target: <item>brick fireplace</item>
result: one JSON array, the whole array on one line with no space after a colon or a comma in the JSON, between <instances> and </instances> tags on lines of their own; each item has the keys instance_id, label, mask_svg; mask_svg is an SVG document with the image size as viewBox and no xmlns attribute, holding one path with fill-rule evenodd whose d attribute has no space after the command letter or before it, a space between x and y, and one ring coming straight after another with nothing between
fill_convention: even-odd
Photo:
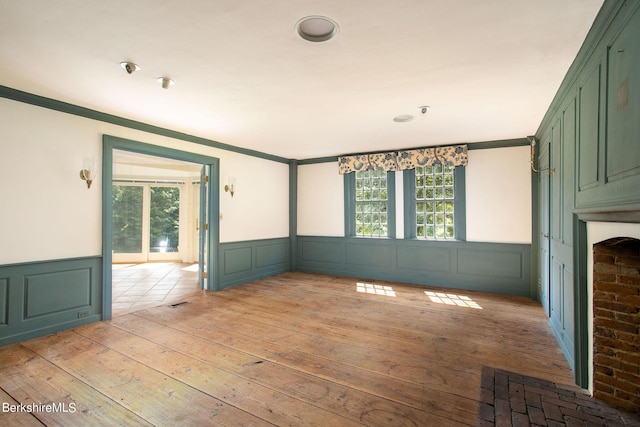
<instances>
[{"instance_id":1,"label":"brick fireplace","mask_svg":"<svg viewBox=\"0 0 640 427\"><path fill-rule=\"evenodd\" d=\"M593 245L593 396L620 408L640 413L640 240L635 238L615 237Z\"/></svg>"}]
</instances>

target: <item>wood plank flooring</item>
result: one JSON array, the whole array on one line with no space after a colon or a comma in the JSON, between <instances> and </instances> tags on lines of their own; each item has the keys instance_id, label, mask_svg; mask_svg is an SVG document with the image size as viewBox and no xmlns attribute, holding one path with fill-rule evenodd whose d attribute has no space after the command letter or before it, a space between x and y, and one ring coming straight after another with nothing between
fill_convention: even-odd
<instances>
[{"instance_id":1,"label":"wood plank flooring","mask_svg":"<svg viewBox=\"0 0 640 427\"><path fill-rule=\"evenodd\" d=\"M311 274L289 273L213 293L203 292L187 297L182 305L153 307L68 331L0 348L0 403L12 406L38 404L34 412L0 412L0 425L98 425L353 426L427 426L476 425L482 366L489 366L560 383L573 384L573 376L554 339L540 304L523 298ZM58 412L42 410L46 404L57 405Z\"/></svg>"}]
</instances>

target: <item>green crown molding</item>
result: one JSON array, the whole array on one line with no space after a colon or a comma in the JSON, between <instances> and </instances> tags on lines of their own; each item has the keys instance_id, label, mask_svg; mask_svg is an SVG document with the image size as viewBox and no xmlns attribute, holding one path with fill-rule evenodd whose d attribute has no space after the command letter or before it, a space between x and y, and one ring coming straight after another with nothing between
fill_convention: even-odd
<instances>
[{"instance_id":1,"label":"green crown molding","mask_svg":"<svg viewBox=\"0 0 640 427\"><path fill-rule=\"evenodd\" d=\"M501 140L478 142L471 143L465 142L457 144L451 144L422 147L415 147L381 151L376 151L368 153L356 153L340 155L341 156L347 156L369 154L373 154L391 151L401 151L425 148L434 148L458 145L467 144L468 150L491 149L498 148L504 148L530 145L530 141L526 138L517 138L515 139ZM321 163L337 162L339 156L329 156L325 157L313 158L296 161L298 165L305 165Z\"/></svg>"},{"instance_id":2,"label":"green crown molding","mask_svg":"<svg viewBox=\"0 0 640 427\"><path fill-rule=\"evenodd\" d=\"M288 164L289 159L253 150L230 145L184 133L113 115L57 100L41 96L0 85L0 97L82 117L146 132L193 143L273 161Z\"/></svg>"}]
</instances>

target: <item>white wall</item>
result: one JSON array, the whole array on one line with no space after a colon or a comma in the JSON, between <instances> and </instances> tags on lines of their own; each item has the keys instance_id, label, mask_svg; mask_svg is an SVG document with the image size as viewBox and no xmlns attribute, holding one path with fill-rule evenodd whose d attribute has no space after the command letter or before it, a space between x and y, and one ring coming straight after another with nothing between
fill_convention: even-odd
<instances>
[{"instance_id":1,"label":"white wall","mask_svg":"<svg viewBox=\"0 0 640 427\"><path fill-rule=\"evenodd\" d=\"M469 164L466 168L467 241L476 241L512 243L531 243L531 229L532 225L531 208L531 181L529 159L529 147L510 147L469 151ZM298 234L317 236L344 236L344 200L343 177L339 175L337 162L300 165L298 169ZM403 223L402 172L397 172L396 177L396 196L397 238L403 238Z\"/></svg>"},{"instance_id":2,"label":"white wall","mask_svg":"<svg viewBox=\"0 0 640 427\"><path fill-rule=\"evenodd\" d=\"M101 166L102 148L102 135L107 134L146 143L202 154L220 159L221 181L227 174L238 178L238 191L233 199L220 188L220 206L223 219L220 223L220 241L225 242L282 237L288 237L288 165L109 124L6 99L0 98L0 210L0 264L101 255L102 209L101 178L97 179L89 191L79 177L83 157L96 156Z\"/></svg>"},{"instance_id":3,"label":"white wall","mask_svg":"<svg viewBox=\"0 0 640 427\"><path fill-rule=\"evenodd\" d=\"M466 169L466 199L467 241L514 243L531 243L532 223L530 152L529 146L474 150L469 151L469 163Z\"/></svg>"},{"instance_id":4,"label":"white wall","mask_svg":"<svg viewBox=\"0 0 640 427\"><path fill-rule=\"evenodd\" d=\"M298 174L297 207L298 214L297 223L297 234L311 236L344 236L344 191L343 176L338 173L337 162L298 165Z\"/></svg>"}]
</instances>

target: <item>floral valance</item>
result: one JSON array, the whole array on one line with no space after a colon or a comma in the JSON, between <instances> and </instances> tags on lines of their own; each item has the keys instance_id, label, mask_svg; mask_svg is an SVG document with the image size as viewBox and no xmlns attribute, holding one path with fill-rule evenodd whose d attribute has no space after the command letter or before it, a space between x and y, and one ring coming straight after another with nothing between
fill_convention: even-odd
<instances>
[{"instance_id":1,"label":"floral valance","mask_svg":"<svg viewBox=\"0 0 640 427\"><path fill-rule=\"evenodd\" d=\"M468 164L467 149L467 145L461 145L457 146L451 146L419 149L402 151L338 157L339 173L344 174L359 171L379 170L388 171L405 170L412 169L416 167L428 167L440 164L452 166L464 166Z\"/></svg>"},{"instance_id":2,"label":"floral valance","mask_svg":"<svg viewBox=\"0 0 640 427\"><path fill-rule=\"evenodd\" d=\"M388 153L381 153L361 155L338 157L339 171L340 174L344 174L359 171L379 170L388 171L395 171L399 169L396 160L396 152L390 152Z\"/></svg>"},{"instance_id":3,"label":"floral valance","mask_svg":"<svg viewBox=\"0 0 640 427\"><path fill-rule=\"evenodd\" d=\"M460 145L456 146L451 146L403 151L398 152L397 158L399 166L399 170L404 170L413 169L416 167L429 167L440 164L450 166L466 166L468 162L467 145Z\"/></svg>"}]
</instances>

